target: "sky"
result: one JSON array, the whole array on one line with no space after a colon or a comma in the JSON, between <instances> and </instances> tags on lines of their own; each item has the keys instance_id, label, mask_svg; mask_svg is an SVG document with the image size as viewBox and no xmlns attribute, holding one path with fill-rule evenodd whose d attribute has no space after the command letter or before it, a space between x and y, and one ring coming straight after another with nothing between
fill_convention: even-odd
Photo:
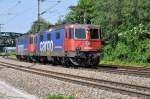
<instances>
[{"instance_id":1,"label":"sky","mask_svg":"<svg viewBox=\"0 0 150 99\"><path fill-rule=\"evenodd\" d=\"M3 32L11 32L24 33L28 31L35 20L37 20L37 0L0 0L0 24L3 24L1 30ZM45 1L41 2L41 7L40 5L41 10L40 12L46 11L46 13L40 16L49 22L53 24L58 21L59 17L64 18L64 16L68 14L70 10L68 7L73 5L77 5L78 1L79 0L43 0ZM61 2L58 2L59 1Z\"/></svg>"}]
</instances>

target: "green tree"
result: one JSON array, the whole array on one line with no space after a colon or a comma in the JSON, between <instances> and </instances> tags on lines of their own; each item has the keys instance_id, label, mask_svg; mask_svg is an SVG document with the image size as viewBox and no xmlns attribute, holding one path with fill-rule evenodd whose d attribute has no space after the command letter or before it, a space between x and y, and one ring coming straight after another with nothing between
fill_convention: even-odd
<instances>
[{"instance_id":1,"label":"green tree","mask_svg":"<svg viewBox=\"0 0 150 99\"><path fill-rule=\"evenodd\" d=\"M94 3L93 0L79 0L78 5L74 7L71 7L71 11L66 17L66 21L69 23L82 23L80 24L86 23L90 24L91 22L91 20L94 16L93 12L94 14L94 5L93 7Z\"/></svg>"},{"instance_id":2,"label":"green tree","mask_svg":"<svg viewBox=\"0 0 150 99\"><path fill-rule=\"evenodd\" d=\"M50 23L45 20L42 18L40 18L40 24L38 21L34 21L32 25L30 30L28 31L32 33L37 33L39 29L39 23L40 25L40 31L44 31L47 30L50 24Z\"/></svg>"}]
</instances>

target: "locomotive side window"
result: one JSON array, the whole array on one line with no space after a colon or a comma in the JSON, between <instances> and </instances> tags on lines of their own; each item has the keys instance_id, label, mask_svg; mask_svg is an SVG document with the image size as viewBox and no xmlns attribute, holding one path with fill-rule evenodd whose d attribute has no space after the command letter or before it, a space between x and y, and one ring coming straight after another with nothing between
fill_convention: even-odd
<instances>
[{"instance_id":1,"label":"locomotive side window","mask_svg":"<svg viewBox=\"0 0 150 99\"><path fill-rule=\"evenodd\" d=\"M97 29L91 29L90 32L91 39L99 39L99 30Z\"/></svg>"},{"instance_id":2,"label":"locomotive side window","mask_svg":"<svg viewBox=\"0 0 150 99\"><path fill-rule=\"evenodd\" d=\"M23 39L20 38L20 41L22 45L23 43Z\"/></svg>"},{"instance_id":3,"label":"locomotive side window","mask_svg":"<svg viewBox=\"0 0 150 99\"><path fill-rule=\"evenodd\" d=\"M51 40L51 34L47 34L47 40Z\"/></svg>"},{"instance_id":4,"label":"locomotive side window","mask_svg":"<svg viewBox=\"0 0 150 99\"><path fill-rule=\"evenodd\" d=\"M43 35L41 33L40 37L40 41L43 41Z\"/></svg>"},{"instance_id":5,"label":"locomotive side window","mask_svg":"<svg viewBox=\"0 0 150 99\"><path fill-rule=\"evenodd\" d=\"M85 29L79 28L77 29L75 29L75 37L78 39L85 39L86 35Z\"/></svg>"},{"instance_id":6,"label":"locomotive side window","mask_svg":"<svg viewBox=\"0 0 150 99\"><path fill-rule=\"evenodd\" d=\"M69 39L73 39L74 37L74 30L75 29L71 28L69 30Z\"/></svg>"},{"instance_id":7,"label":"locomotive side window","mask_svg":"<svg viewBox=\"0 0 150 99\"><path fill-rule=\"evenodd\" d=\"M60 39L60 32L56 32L56 39Z\"/></svg>"},{"instance_id":8,"label":"locomotive side window","mask_svg":"<svg viewBox=\"0 0 150 99\"><path fill-rule=\"evenodd\" d=\"M20 37L18 41L19 41L19 44L23 44L23 41Z\"/></svg>"}]
</instances>

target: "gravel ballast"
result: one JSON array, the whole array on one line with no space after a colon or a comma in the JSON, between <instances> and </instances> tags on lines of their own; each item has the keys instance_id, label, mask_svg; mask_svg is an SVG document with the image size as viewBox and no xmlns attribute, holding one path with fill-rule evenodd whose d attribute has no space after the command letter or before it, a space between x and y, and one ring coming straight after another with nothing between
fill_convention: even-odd
<instances>
[{"instance_id":1,"label":"gravel ballast","mask_svg":"<svg viewBox=\"0 0 150 99\"><path fill-rule=\"evenodd\" d=\"M12 99L16 98L21 99L36 99L38 98L25 92L21 90L19 90L15 88L12 86L11 86L5 82L1 81L0 82L0 99Z\"/></svg>"},{"instance_id":2,"label":"gravel ballast","mask_svg":"<svg viewBox=\"0 0 150 99\"><path fill-rule=\"evenodd\" d=\"M119 82L125 83L129 84L138 85L149 87L150 87L150 78L146 78L137 76L126 75L122 74L117 74L105 72L92 71L81 69L83 70L79 69L70 68L66 68L59 66L55 66L47 65L37 64L33 63L21 62L13 60L0 58L1 62L2 61L8 62L16 64L21 65L32 67L40 69L50 70L59 72L71 74L78 75L82 76L95 78L100 79L109 80Z\"/></svg>"},{"instance_id":3,"label":"gravel ballast","mask_svg":"<svg viewBox=\"0 0 150 99\"><path fill-rule=\"evenodd\" d=\"M76 97L76 99L139 99L136 97L132 97L127 95L123 95L118 93L115 93L108 91L95 88L88 87L70 83L61 81L59 80L49 78L28 73L23 72L16 70L5 68L4 68L0 70L0 78L8 83L9 83L18 88L26 91L31 94L36 95L39 97L43 97L41 98L43 99L49 94L61 94L66 96L71 95ZM13 60L6 59L0 58L1 61L8 62L20 65L28 66L36 68L40 68L48 70L58 71L59 72L68 73L76 75L80 75L88 77L98 78L101 79L114 81L128 83L138 85L146 86L150 87L150 79L148 78L138 77L134 76L122 75L114 74L103 72L91 71L75 69L61 67L57 67L48 65L34 64L32 63L20 62Z\"/></svg>"},{"instance_id":4,"label":"gravel ballast","mask_svg":"<svg viewBox=\"0 0 150 99\"><path fill-rule=\"evenodd\" d=\"M5 81L6 82L11 84L11 85L16 87L29 93L33 95L37 95L41 99L45 99L46 96L50 94L60 94L66 96L72 95L73 96L77 99L139 99L136 97L132 97L127 95L123 95L118 93L114 93L109 91L101 90L102 89L92 88L88 87L79 85L66 82L61 81L59 80L53 79L46 77L36 75L29 73L27 73L16 70L5 68L4 69L0 71L0 79Z\"/></svg>"}]
</instances>

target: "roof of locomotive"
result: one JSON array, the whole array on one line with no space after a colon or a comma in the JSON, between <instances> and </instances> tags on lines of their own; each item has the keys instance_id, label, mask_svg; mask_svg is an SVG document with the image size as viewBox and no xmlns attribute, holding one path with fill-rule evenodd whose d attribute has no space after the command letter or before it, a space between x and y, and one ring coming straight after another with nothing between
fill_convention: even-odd
<instances>
[{"instance_id":1,"label":"roof of locomotive","mask_svg":"<svg viewBox=\"0 0 150 99\"><path fill-rule=\"evenodd\" d=\"M62 24L64 25L59 25L50 27L46 32L49 31L58 30L56 29L65 28L100 28L100 26L99 25L85 24Z\"/></svg>"},{"instance_id":2,"label":"roof of locomotive","mask_svg":"<svg viewBox=\"0 0 150 99\"><path fill-rule=\"evenodd\" d=\"M72 27L77 28L99 28L101 26L97 25L87 24L66 24L65 27L67 27L74 28Z\"/></svg>"},{"instance_id":3,"label":"roof of locomotive","mask_svg":"<svg viewBox=\"0 0 150 99\"><path fill-rule=\"evenodd\" d=\"M63 25L58 25L50 27L48 30L44 31L36 32L41 34L43 34L41 33L48 32L62 28L100 28L100 26L99 25L85 24L61 24ZM28 33L26 33L21 36L16 39L21 38L25 36L28 35ZM36 35L34 34L30 34L31 35Z\"/></svg>"},{"instance_id":4,"label":"roof of locomotive","mask_svg":"<svg viewBox=\"0 0 150 99\"><path fill-rule=\"evenodd\" d=\"M27 33L25 33L15 39L18 39L23 37L27 37L29 35L27 34L34 35L36 34L32 34L29 32Z\"/></svg>"}]
</instances>

